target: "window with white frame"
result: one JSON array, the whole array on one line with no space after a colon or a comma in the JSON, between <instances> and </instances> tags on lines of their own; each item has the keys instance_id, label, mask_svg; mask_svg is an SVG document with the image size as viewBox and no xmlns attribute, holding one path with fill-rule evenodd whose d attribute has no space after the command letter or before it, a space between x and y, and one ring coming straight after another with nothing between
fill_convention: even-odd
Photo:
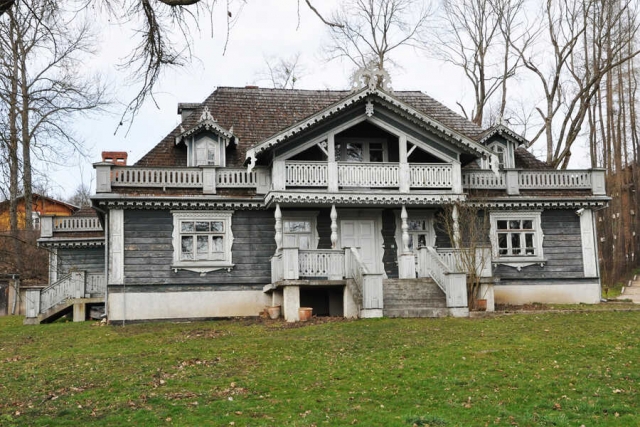
<instances>
[{"instance_id":1,"label":"window with white frame","mask_svg":"<svg viewBox=\"0 0 640 427\"><path fill-rule=\"evenodd\" d=\"M435 232L433 224L433 213L429 211L416 211L408 210L408 217L407 221L409 238L409 250L417 254L419 248L435 245ZM402 235L402 222L400 216L400 212L398 212L396 222L396 237L398 252L402 253L403 248Z\"/></svg>"},{"instance_id":2,"label":"window with white frame","mask_svg":"<svg viewBox=\"0 0 640 427\"><path fill-rule=\"evenodd\" d=\"M190 138L186 141L188 152L188 166L192 167L197 166L225 166L225 150L226 140L219 135L210 132L203 135Z\"/></svg>"},{"instance_id":3,"label":"window with white frame","mask_svg":"<svg viewBox=\"0 0 640 427\"><path fill-rule=\"evenodd\" d=\"M233 266L231 250L233 239L231 228L231 222L232 212L218 211L214 212L192 211L173 212L173 225L174 267L192 269L196 271L208 271Z\"/></svg>"},{"instance_id":4,"label":"window with white frame","mask_svg":"<svg viewBox=\"0 0 640 427\"><path fill-rule=\"evenodd\" d=\"M296 213L291 213L283 215L283 247L296 247L300 249L314 249L317 247L316 226L316 214L308 217L307 213L303 216Z\"/></svg>"},{"instance_id":5,"label":"window with white frame","mask_svg":"<svg viewBox=\"0 0 640 427\"><path fill-rule=\"evenodd\" d=\"M507 152L507 148L503 145L499 143L494 143L490 148L497 156L499 160L499 168L503 169L504 168L509 166L506 162Z\"/></svg>"},{"instance_id":6,"label":"window with white frame","mask_svg":"<svg viewBox=\"0 0 640 427\"><path fill-rule=\"evenodd\" d=\"M541 212L491 212L491 233L494 259L516 262L521 261L525 262L532 261L543 260L543 254L542 247L543 235L541 227Z\"/></svg>"}]
</instances>

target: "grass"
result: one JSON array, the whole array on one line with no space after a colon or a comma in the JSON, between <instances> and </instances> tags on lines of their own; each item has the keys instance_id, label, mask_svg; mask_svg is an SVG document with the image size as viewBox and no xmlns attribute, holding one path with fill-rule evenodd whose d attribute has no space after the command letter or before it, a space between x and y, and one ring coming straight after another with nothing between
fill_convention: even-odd
<instances>
[{"instance_id":1,"label":"grass","mask_svg":"<svg viewBox=\"0 0 640 427\"><path fill-rule=\"evenodd\" d=\"M318 426L322 425L403 426L640 426L638 386L640 379L640 311L588 311L574 313L537 313L470 319L382 319L347 321L319 321L303 326L260 320L239 320L183 323L152 323L122 326L100 326L92 322L23 326L19 317L0 318L0 426L150 425L199 426Z\"/></svg>"}]
</instances>

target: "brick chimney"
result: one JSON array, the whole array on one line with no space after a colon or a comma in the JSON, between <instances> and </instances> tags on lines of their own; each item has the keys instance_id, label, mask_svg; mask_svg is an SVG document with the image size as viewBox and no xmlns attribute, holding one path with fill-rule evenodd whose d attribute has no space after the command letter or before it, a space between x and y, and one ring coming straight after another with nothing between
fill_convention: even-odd
<instances>
[{"instance_id":1,"label":"brick chimney","mask_svg":"<svg viewBox=\"0 0 640 427\"><path fill-rule=\"evenodd\" d=\"M102 161L105 162L112 163L116 166L126 166L127 162L127 158L128 156L127 152L117 151L102 151Z\"/></svg>"}]
</instances>

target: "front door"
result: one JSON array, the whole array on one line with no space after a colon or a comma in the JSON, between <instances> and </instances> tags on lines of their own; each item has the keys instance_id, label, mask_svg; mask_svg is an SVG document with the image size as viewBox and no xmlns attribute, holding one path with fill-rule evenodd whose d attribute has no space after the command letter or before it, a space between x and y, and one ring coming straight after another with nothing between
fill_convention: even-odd
<instances>
[{"instance_id":1,"label":"front door","mask_svg":"<svg viewBox=\"0 0 640 427\"><path fill-rule=\"evenodd\" d=\"M379 269L378 264L378 246L376 240L375 228L376 220L365 220L361 219L353 220L340 220L341 248L351 247L358 248L362 261L366 266L370 273L377 273Z\"/></svg>"}]
</instances>

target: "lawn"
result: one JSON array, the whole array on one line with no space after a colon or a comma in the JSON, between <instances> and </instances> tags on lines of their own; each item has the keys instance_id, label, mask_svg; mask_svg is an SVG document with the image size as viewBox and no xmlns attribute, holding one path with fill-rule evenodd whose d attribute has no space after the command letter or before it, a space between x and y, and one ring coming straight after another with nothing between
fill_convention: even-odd
<instances>
[{"instance_id":1,"label":"lawn","mask_svg":"<svg viewBox=\"0 0 640 427\"><path fill-rule=\"evenodd\" d=\"M383 319L343 321L316 320L304 326L254 319L184 323L153 323L105 327L93 322L22 326L19 317L0 318L0 426L113 425L166 426L318 426L322 425L401 426L640 426L640 348L640 311L586 311L505 315L470 319Z\"/></svg>"}]
</instances>

